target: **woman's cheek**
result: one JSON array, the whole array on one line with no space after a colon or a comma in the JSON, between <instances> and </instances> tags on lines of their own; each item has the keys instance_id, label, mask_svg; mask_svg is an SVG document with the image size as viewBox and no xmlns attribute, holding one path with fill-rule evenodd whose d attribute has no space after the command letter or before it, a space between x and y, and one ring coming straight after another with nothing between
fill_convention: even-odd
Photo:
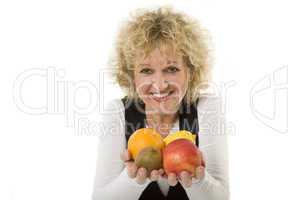
<instances>
[{"instance_id":1,"label":"woman's cheek","mask_svg":"<svg viewBox=\"0 0 300 200\"><path fill-rule=\"evenodd\" d=\"M147 79L150 79L148 78L144 78L140 77L135 80L135 84L136 90L139 95L141 98L146 96L144 95L147 95L147 92L151 84L151 81Z\"/></svg>"}]
</instances>

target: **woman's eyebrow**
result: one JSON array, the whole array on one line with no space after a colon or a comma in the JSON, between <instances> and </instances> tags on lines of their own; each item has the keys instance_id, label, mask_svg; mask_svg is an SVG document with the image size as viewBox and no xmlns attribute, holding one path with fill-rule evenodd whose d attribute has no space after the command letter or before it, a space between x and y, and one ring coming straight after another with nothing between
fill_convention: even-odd
<instances>
[{"instance_id":1,"label":"woman's eyebrow","mask_svg":"<svg viewBox=\"0 0 300 200\"><path fill-rule=\"evenodd\" d=\"M142 63L143 64L140 64L137 66L141 68L146 67L152 67L148 64Z\"/></svg>"},{"instance_id":2,"label":"woman's eyebrow","mask_svg":"<svg viewBox=\"0 0 300 200\"><path fill-rule=\"evenodd\" d=\"M177 64L177 62L172 60L168 60L167 62L168 66L170 64Z\"/></svg>"}]
</instances>

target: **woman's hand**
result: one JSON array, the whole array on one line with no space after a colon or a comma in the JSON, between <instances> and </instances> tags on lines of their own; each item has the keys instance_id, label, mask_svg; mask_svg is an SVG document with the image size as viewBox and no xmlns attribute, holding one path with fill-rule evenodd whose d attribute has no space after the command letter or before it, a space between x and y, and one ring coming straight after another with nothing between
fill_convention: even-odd
<instances>
[{"instance_id":1,"label":"woman's hand","mask_svg":"<svg viewBox=\"0 0 300 200\"><path fill-rule=\"evenodd\" d=\"M195 174L193 177L189 172L185 171L182 171L178 177L174 173L170 173L167 177L168 181L168 184L171 186L175 186L178 182L178 181L185 187L190 187L192 184L192 178L196 179L197 180L201 180L203 178L204 174L204 166L200 166L195 169Z\"/></svg>"},{"instance_id":2,"label":"woman's hand","mask_svg":"<svg viewBox=\"0 0 300 200\"><path fill-rule=\"evenodd\" d=\"M171 173L166 177L170 186L175 186L178 182L178 181L185 187L190 187L192 184L192 178L196 179L196 181L199 180L199 181L203 178L205 169L205 163L203 159L203 157L201 151L199 151L201 155L202 159L202 162L200 166L195 169L195 174L193 177L189 172L185 171L182 171L179 175L179 177L177 177L175 173Z\"/></svg>"},{"instance_id":3,"label":"woman's hand","mask_svg":"<svg viewBox=\"0 0 300 200\"><path fill-rule=\"evenodd\" d=\"M128 150L125 150L121 155L121 159L122 159L127 169L128 176L133 179L134 177L138 184L143 184L146 182L147 176L147 171L144 167L138 168L135 163L132 159ZM156 181L164 172L163 168L158 170L155 170L151 171L149 179L152 181Z\"/></svg>"}]
</instances>

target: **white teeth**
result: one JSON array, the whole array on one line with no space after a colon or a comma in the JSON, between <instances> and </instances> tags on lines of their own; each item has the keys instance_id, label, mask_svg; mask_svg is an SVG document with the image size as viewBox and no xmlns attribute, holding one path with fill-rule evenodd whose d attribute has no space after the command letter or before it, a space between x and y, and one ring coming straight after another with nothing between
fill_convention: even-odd
<instances>
[{"instance_id":1,"label":"white teeth","mask_svg":"<svg viewBox=\"0 0 300 200\"><path fill-rule=\"evenodd\" d=\"M158 98L162 98L165 97L169 95L169 93L153 93L153 97L154 96Z\"/></svg>"}]
</instances>

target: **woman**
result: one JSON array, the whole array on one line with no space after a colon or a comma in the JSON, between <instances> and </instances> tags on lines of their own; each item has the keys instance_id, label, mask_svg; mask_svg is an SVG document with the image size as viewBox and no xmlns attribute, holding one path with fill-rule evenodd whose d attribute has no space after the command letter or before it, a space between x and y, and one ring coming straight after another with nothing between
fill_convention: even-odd
<instances>
[{"instance_id":1,"label":"woman","mask_svg":"<svg viewBox=\"0 0 300 200\"><path fill-rule=\"evenodd\" d=\"M106 106L110 113L103 116L103 135L99 139L98 160L93 195L93 200L112 200L122 199L127 200L142 199L187 199L191 200L202 199L210 200L229 199L227 148L226 135L220 134L220 126L222 118L220 114L220 104L219 97L204 95L199 92L201 84L209 81L210 57L207 41L203 30L196 22L185 15L168 8L162 8L152 11L140 11L121 29L117 42L117 53L115 66L117 83L125 90L127 96L122 99L115 99ZM142 127L152 127L164 137L180 129L186 129L197 135L196 141L205 162L196 169L193 178L187 171L182 171L178 177L174 174L166 175L162 169L151 171L148 178L146 168L137 168L127 150L127 141L133 131Z\"/></svg>"}]
</instances>

